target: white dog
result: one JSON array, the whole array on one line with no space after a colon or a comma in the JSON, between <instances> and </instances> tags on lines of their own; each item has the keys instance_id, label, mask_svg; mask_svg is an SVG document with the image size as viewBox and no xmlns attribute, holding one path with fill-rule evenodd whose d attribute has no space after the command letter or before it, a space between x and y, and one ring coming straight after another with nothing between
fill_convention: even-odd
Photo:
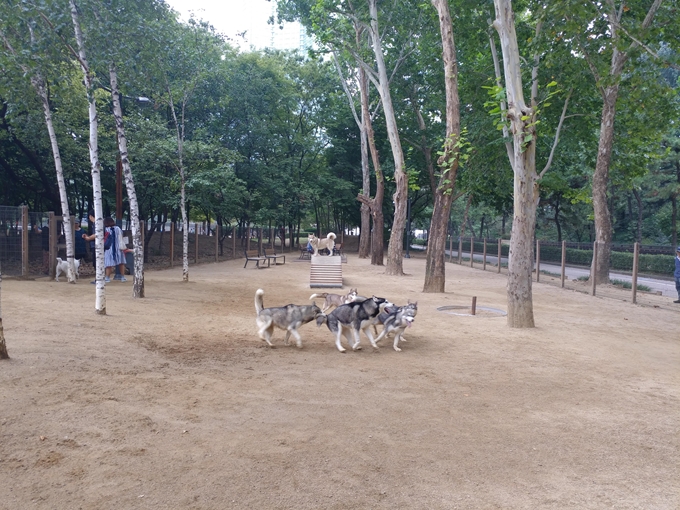
<instances>
[{"instance_id":1,"label":"white dog","mask_svg":"<svg viewBox=\"0 0 680 510\"><path fill-rule=\"evenodd\" d=\"M329 232L325 238L319 238L310 233L309 237L309 241L314 251L313 255L318 255L320 250L325 248L329 250L329 255L333 255L333 250L335 246L335 242L336 236L333 232Z\"/></svg>"},{"instance_id":2,"label":"white dog","mask_svg":"<svg viewBox=\"0 0 680 510\"><path fill-rule=\"evenodd\" d=\"M55 281L59 282L59 277L61 273L68 274L68 260L63 260L59 257L57 257L56 271ZM80 259L74 259L75 271L75 275L77 280L79 277L79 273Z\"/></svg>"}]
</instances>

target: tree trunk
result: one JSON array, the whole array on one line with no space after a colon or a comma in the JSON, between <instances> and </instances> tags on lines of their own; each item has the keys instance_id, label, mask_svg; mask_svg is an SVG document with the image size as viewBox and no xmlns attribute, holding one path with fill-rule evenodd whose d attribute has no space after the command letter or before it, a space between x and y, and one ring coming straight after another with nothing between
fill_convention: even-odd
<instances>
[{"instance_id":1,"label":"tree trunk","mask_svg":"<svg viewBox=\"0 0 680 510\"><path fill-rule=\"evenodd\" d=\"M378 25L377 0L368 0L371 21L370 26L372 44L378 71L378 87L385 116L387 130L394 161L394 177L396 189L393 198L395 211L388 249L386 274L393 275L403 275L403 239L406 220L408 192L408 181L404 169L405 165L403 152L399 136L396 118L392 102L389 85L389 78L386 69Z\"/></svg>"},{"instance_id":2,"label":"tree trunk","mask_svg":"<svg viewBox=\"0 0 680 510\"><path fill-rule=\"evenodd\" d=\"M423 292L445 292L445 255L447 230L457 171L460 136L460 119L459 100L457 84L457 66L455 45L449 8L447 0L432 0L432 4L438 12L443 51L444 73L446 96L446 139L444 147L444 154L439 158L438 163L441 173L437 186L433 189L434 205L429 232L426 257L426 270Z\"/></svg>"},{"instance_id":3,"label":"tree trunk","mask_svg":"<svg viewBox=\"0 0 680 510\"><path fill-rule=\"evenodd\" d=\"M51 111L46 86L44 81L41 76L37 75L31 80L36 90L41 101L52 150L61 204L62 215L64 220L62 223L64 232L66 247L66 254L68 265L67 278L69 283L76 284L74 257L74 249L71 223L67 192L63 175L63 171L58 143L52 120Z\"/></svg>"},{"instance_id":4,"label":"tree trunk","mask_svg":"<svg viewBox=\"0 0 680 510\"><path fill-rule=\"evenodd\" d=\"M111 63L110 70L110 78L112 93L114 118L115 118L119 150L130 208L130 213L134 258L133 290L132 294L133 298L144 298L144 263L143 248L139 218L139 210L134 181L128 156L127 143L123 121L123 117L118 86L117 73L115 65Z\"/></svg>"},{"instance_id":5,"label":"tree trunk","mask_svg":"<svg viewBox=\"0 0 680 510\"><path fill-rule=\"evenodd\" d=\"M360 98L361 104L361 127L360 131L361 149L362 183L362 192L364 196L370 197L370 174L368 150L368 144L367 123L371 122L368 107L368 81L365 70L360 66L358 71L359 75ZM361 229L359 243L359 258L366 258L370 255L371 242L370 237L371 211L369 205L362 202L361 207Z\"/></svg>"},{"instance_id":6,"label":"tree trunk","mask_svg":"<svg viewBox=\"0 0 680 510\"><path fill-rule=\"evenodd\" d=\"M596 242L598 242L598 252L596 260L596 268L591 262L591 278L594 274L596 284L607 283L609 279L609 265L611 254L612 228L610 211L607 196L608 176L614 137L614 124L619 85L608 86L603 93L604 102L601 119L600 135L596 165L592 180L592 197Z\"/></svg>"},{"instance_id":7,"label":"tree trunk","mask_svg":"<svg viewBox=\"0 0 680 510\"><path fill-rule=\"evenodd\" d=\"M104 259L104 235L101 180L101 166L98 155L98 121L94 91L93 76L86 58L83 35L80 27L77 8L74 0L69 0L71 12L78 49L79 62L84 76L84 82L88 98L89 126L89 152L91 167L95 220L96 286L95 312L100 315L106 315L106 297L104 276L105 272Z\"/></svg>"},{"instance_id":8,"label":"tree trunk","mask_svg":"<svg viewBox=\"0 0 680 510\"><path fill-rule=\"evenodd\" d=\"M636 242L641 243L641 235L643 215L643 204L641 196L637 190L633 189L633 193L637 203L637 219L636 234L635 239L636 237Z\"/></svg>"},{"instance_id":9,"label":"tree trunk","mask_svg":"<svg viewBox=\"0 0 680 510\"><path fill-rule=\"evenodd\" d=\"M509 254L507 294L508 302L508 326L515 328L525 328L534 327L532 291L532 276L533 242L539 193L535 163L536 132L535 127L535 110L526 106L523 98L520 59L511 4L510 0L494 0L496 19L493 24L499 34L502 50L508 105L507 115L513 140L513 156L511 162L514 174L514 213Z\"/></svg>"}]
</instances>

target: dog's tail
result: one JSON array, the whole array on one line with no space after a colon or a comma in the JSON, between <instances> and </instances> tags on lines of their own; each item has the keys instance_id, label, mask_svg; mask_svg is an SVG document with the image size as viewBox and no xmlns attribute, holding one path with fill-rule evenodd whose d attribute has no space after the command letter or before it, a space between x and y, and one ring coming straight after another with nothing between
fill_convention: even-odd
<instances>
[{"instance_id":1,"label":"dog's tail","mask_svg":"<svg viewBox=\"0 0 680 510\"><path fill-rule=\"evenodd\" d=\"M335 240L336 238L336 234L332 232L330 232L327 234L327 238Z\"/></svg>"},{"instance_id":2,"label":"dog's tail","mask_svg":"<svg viewBox=\"0 0 680 510\"><path fill-rule=\"evenodd\" d=\"M327 295L327 293L319 293L321 294L316 293L314 294L312 294L309 299L311 300L317 298L323 298L325 299Z\"/></svg>"},{"instance_id":3,"label":"dog's tail","mask_svg":"<svg viewBox=\"0 0 680 510\"><path fill-rule=\"evenodd\" d=\"M255 301L254 299L256 312L259 316L259 314L263 309L264 308L263 304L263 300L264 292L262 289L258 289L255 294Z\"/></svg>"}]
</instances>

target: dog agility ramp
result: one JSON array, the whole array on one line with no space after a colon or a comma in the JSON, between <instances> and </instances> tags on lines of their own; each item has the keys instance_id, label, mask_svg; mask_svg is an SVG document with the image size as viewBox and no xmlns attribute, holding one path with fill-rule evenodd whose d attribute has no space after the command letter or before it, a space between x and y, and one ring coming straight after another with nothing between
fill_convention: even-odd
<instances>
[{"instance_id":1,"label":"dog agility ramp","mask_svg":"<svg viewBox=\"0 0 680 510\"><path fill-rule=\"evenodd\" d=\"M342 269L342 263L341 256L335 256L311 255L310 288L343 288Z\"/></svg>"}]
</instances>

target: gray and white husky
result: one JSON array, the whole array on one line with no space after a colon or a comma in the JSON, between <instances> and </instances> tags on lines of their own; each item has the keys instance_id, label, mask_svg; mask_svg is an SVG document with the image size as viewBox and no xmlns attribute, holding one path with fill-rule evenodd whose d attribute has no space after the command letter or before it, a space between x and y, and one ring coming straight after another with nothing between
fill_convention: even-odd
<instances>
[{"instance_id":1,"label":"gray and white husky","mask_svg":"<svg viewBox=\"0 0 680 510\"><path fill-rule=\"evenodd\" d=\"M353 351L361 349L360 344L360 334L362 330L369 339L374 348L378 348L370 329L378 320L378 316L384 307L392 305L384 298L374 296L368 299L345 304L338 307L326 316L322 315L317 318L317 326L325 321L329 330L336 335L336 346L340 352L346 352L346 350L341 344L341 338L344 335Z\"/></svg>"},{"instance_id":2,"label":"gray and white husky","mask_svg":"<svg viewBox=\"0 0 680 510\"><path fill-rule=\"evenodd\" d=\"M259 329L257 335L271 347L275 347L271 342L271 338L275 327L286 331L284 344L289 346L289 338L291 334L295 337L297 347L302 348L302 340L297 330L302 325L312 321L321 313L321 309L314 303L311 305L298 305L290 304L280 307L263 308L263 302L264 290L258 289L255 294L255 308L257 313L256 322Z\"/></svg>"},{"instance_id":3,"label":"gray and white husky","mask_svg":"<svg viewBox=\"0 0 680 510\"><path fill-rule=\"evenodd\" d=\"M393 347L395 351L400 352L401 350L398 346L400 340L407 341L403 336L405 329L411 326L417 313L417 302L411 303L410 300L407 305L400 307L391 307L387 309L383 313L379 314L378 320L384 325L383 330L375 340L376 343L394 332L395 336Z\"/></svg>"},{"instance_id":4,"label":"gray and white husky","mask_svg":"<svg viewBox=\"0 0 680 510\"><path fill-rule=\"evenodd\" d=\"M324 298L325 302L322 308L322 312L326 312L330 308L339 306L343 304L350 303L356 300L357 294L357 288L352 288L347 294L343 295L336 294L330 293L315 293L310 296L310 300L316 298Z\"/></svg>"}]
</instances>

